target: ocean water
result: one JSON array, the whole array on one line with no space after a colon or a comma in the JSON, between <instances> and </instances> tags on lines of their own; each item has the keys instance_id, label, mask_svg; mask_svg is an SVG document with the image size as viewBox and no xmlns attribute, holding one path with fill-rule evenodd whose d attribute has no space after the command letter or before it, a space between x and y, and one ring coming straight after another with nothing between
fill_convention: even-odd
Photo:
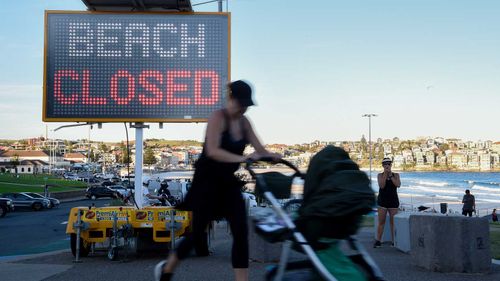
<instances>
[{"instance_id":1,"label":"ocean water","mask_svg":"<svg viewBox=\"0 0 500 281\"><path fill-rule=\"evenodd\" d=\"M438 203L448 203L451 208L457 210L462 208L461 201L466 189L469 189L476 199L476 208L484 212L493 208L500 208L500 172L400 172L401 186L398 192L402 205L438 205ZM372 186L375 191L379 191L376 177L377 173L372 171Z\"/></svg>"},{"instance_id":2,"label":"ocean water","mask_svg":"<svg viewBox=\"0 0 500 281\"><path fill-rule=\"evenodd\" d=\"M461 212L462 205L461 201L466 189L469 189L476 199L476 208L481 216L491 212L493 208L500 209L500 172L400 172L402 185L398 190L401 206L406 209L413 209L421 205L427 206L435 209L439 211L439 203L448 203L448 208L456 212ZM145 174L144 179L153 178L188 178L192 176L193 171L182 171L180 172L170 172L151 175ZM297 179L292 186L292 196L300 198L303 188L303 182ZM372 188L378 193L377 175L378 171L372 171ZM290 169L283 169L278 171L288 174L290 173ZM268 169L258 169L258 172L270 171Z\"/></svg>"}]
</instances>

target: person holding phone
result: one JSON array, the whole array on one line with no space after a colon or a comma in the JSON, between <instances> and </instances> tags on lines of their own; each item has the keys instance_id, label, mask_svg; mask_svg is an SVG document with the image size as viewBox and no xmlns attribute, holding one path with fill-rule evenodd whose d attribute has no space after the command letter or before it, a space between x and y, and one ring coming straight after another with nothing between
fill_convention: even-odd
<instances>
[{"instance_id":1,"label":"person holding phone","mask_svg":"<svg viewBox=\"0 0 500 281\"><path fill-rule=\"evenodd\" d=\"M398 173L392 172L392 160L389 158L384 158L382 162L383 172L378 174L377 179L379 187L379 191L377 200L378 208L378 217L377 238L374 244L374 248L381 247L381 240L386 220L387 213L389 213L392 245L394 245L394 216L397 214L399 206L399 200L397 190L401 185L400 177Z\"/></svg>"}]
</instances>

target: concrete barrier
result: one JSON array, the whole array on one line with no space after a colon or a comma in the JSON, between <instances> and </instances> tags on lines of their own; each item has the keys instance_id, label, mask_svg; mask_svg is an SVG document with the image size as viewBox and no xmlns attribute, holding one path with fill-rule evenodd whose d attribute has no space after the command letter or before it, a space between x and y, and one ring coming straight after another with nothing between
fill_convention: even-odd
<instances>
[{"instance_id":1,"label":"concrete barrier","mask_svg":"<svg viewBox=\"0 0 500 281\"><path fill-rule=\"evenodd\" d=\"M449 216L438 214L415 214L410 217L411 247L411 259L413 264L431 271L448 272L473 273L488 273L491 269L491 258L489 232L489 224L486 218L455 216Z\"/></svg>"},{"instance_id":2,"label":"concrete barrier","mask_svg":"<svg viewBox=\"0 0 500 281\"><path fill-rule=\"evenodd\" d=\"M382 244L384 242L392 242L391 237L390 222L390 218L389 213L387 213L386 218L386 220L382 236L381 240ZM378 213L376 213L374 217L374 239L377 239L378 219Z\"/></svg>"},{"instance_id":3,"label":"concrete barrier","mask_svg":"<svg viewBox=\"0 0 500 281\"><path fill-rule=\"evenodd\" d=\"M396 214L394 218L394 239L395 247L401 251L406 253L410 252L411 248L410 241L410 224L409 217L415 213L401 212Z\"/></svg>"}]
</instances>

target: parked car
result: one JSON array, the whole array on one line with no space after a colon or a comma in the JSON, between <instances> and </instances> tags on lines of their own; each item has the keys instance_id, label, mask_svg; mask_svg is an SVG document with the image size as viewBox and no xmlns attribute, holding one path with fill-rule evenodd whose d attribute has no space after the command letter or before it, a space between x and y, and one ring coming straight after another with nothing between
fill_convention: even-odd
<instances>
[{"instance_id":1,"label":"parked car","mask_svg":"<svg viewBox=\"0 0 500 281\"><path fill-rule=\"evenodd\" d=\"M92 186L86 189L86 197L90 199L94 200L98 198L104 197L117 198L117 191L107 187L103 186Z\"/></svg>"},{"instance_id":2,"label":"parked car","mask_svg":"<svg viewBox=\"0 0 500 281\"><path fill-rule=\"evenodd\" d=\"M45 208L49 208L50 204L50 200L45 198L34 198L28 195L20 193L3 193L0 197L4 197L12 200L16 208L30 208L36 211L39 211Z\"/></svg>"},{"instance_id":3,"label":"parked car","mask_svg":"<svg viewBox=\"0 0 500 281\"><path fill-rule=\"evenodd\" d=\"M115 185L117 184L108 180L106 180L102 182L101 183L100 185L105 187Z\"/></svg>"},{"instance_id":4,"label":"parked car","mask_svg":"<svg viewBox=\"0 0 500 281\"><path fill-rule=\"evenodd\" d=\"M107 187L117 192L122 198L130 195L131 189L127 189L125 186L121 185L111 185Z\"/></svg>"},{"instance_id":5,"label":"parked car","mask_svg":"<svg viewBox=\"0 0 500 281\"><path fill-rule=\"evenodd\" d=\"M50 205L49 208L57 207L60 205L60 201L58 199L50 197L46 197L40 194L32 192L22 192L22 194L25 194L34 198L44 198L49 200L50 201Z\"/></svg>"},{"instance_id":6,"label":"parked car","mask_svg":"<svg viewBox=\"0 0 500 281\"><path fill-rule=\"evenodd\" d=\"M71 180L75 180L77 179L77 175L73 173L65 173L63 176L64 179Z\"/></svg>"},{"instance_id":7,"label":"parked car","mask_svg":"<svg viewBox=\"0 0 500 281\"><path fill-rule=\"evenodd\" d=\"M15 211L14 210L14 205L12 200L7 198L0 198L0 217L5 217L5 215L9 212Z\"/></svg>"}]
</instances>

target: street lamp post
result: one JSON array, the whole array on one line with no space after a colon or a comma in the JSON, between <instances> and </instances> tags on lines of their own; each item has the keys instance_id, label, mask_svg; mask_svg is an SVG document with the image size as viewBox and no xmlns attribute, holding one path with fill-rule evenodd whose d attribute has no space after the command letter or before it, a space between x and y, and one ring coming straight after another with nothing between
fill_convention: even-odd
<instances>
[{"instance_id":1,"label":"street lamp post","mask_svg":"<svg viewBox=\"0 0 500 281\"><path fill-rule=\"evenodd\" d=\"M372 151L371 132L371 118L374 117L378 116L378 115L370 113L371 114L365 114L361 116L364 117L368 117L369 121L369 174L370 184L371 186L372 178L372 174L371 176L372 170Z\"/></svg>"}]
</instances>

